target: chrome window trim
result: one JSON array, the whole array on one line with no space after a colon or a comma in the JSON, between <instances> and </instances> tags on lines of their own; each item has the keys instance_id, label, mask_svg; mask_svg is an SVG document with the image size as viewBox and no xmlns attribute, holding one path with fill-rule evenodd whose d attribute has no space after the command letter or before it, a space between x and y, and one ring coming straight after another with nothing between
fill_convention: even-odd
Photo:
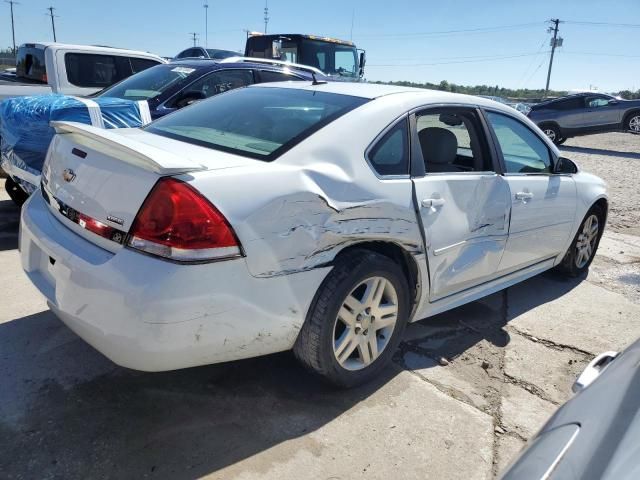
<instances>
[{"instance_id":1,"label":"chrome window trim","mask_svg":"<svg viewBox=\"0 0 640 480\"><path fill-rule=\"evenodd\" d=\"M480 175L484 176L491 175L501 175L502 164L494 151L493 139L489 138L489 134L492 130L487 131L488 126L480 106L476 104L454 103L437 103L415 107L408 112L411 117L416 118L418 113L434 109L451 108L464 108L469 110L473 110L477 117L479 124L478 136L483 135L486 143L487 154L495 170L446 172L425 172L420 176L415 176L412 178L423 178L432 176L453 175ZM420 159L424 164L424 160L420 151ZM416 135L418 133L416 124Z\"/></svg>"}]
</instances>

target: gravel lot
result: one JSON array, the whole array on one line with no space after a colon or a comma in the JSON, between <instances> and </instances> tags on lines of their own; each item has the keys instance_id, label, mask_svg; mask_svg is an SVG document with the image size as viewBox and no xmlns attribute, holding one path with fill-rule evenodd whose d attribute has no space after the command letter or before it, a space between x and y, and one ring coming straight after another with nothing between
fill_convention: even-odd
<instances>
[{"instance_id":1,"label":"gravel lot","mask_svg":"<svg viewBox=\"0 0 640 480\"><path fill-rule=\"evenodd\" d=\"M561 150L583 168L606 178L612 195L609 226L588 277L569 280L550 272L476 302L410 326L392 365L377 382L346 392L326 388L307 375L288 353L244 361L158 374L140 373L117 367L78 338L49 312L44 302L21 271L17 249L18 210L0 193L0 284L3 290L0 322L0 478L161 478L272 479L322 478L483 479L495 477L563 400L570 398L570 385L587 362L600 351L621 349L640 336L640 136L609 134L571 139Z\"/></svg>"},{"instance_id":2,"label":"gravel lot","mask_svg":"<svg viewBox=\"0 0 640 480\"><path fill-rule=\"evenodd\" d=\"M610 211L608 225L609 230L617 232L640 236L640 135L636 135L624 133L610 133L569 139L561 148L564 155L573 160L584 170L596 174L605 180L608 186L610 199Z\"/></svg>"}]
</instances>

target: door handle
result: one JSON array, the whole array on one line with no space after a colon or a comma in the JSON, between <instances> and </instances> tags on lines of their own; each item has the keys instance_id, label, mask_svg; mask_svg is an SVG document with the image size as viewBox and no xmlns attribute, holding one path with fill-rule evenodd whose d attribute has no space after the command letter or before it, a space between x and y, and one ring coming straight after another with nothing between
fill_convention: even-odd
<instances>
[{"instance_id":1,"label":"door handle","mask_svg":"<svg viewBox=\"0 0 640 480\"><path fill-rule=\"evenodd\" d=\"M439 207L444 205L445 204L445 200L441 198L429 198L427 199L423 199L421 203L423 207L427 208L434 207Z\"/></svg>"},{"instance_id":2,"label":"door handle","mask_svg":"<svg viewBox=\"0 0 640 480\"><path fill-rule=\"evenodd\" d=\"M515 198L518 200L525 200L532 199L534 195L530 192L518 192L515 194Z\"/></svg>"}]
</instances>

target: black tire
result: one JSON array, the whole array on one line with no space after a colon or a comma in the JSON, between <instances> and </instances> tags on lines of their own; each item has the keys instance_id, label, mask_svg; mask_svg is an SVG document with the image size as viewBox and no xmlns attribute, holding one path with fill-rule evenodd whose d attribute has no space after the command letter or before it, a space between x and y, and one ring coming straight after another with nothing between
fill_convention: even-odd
<instances>
[{"instance_id":1,"label":"black tire","mask_svg":"<svg viewBox=\"0 0 640 480\"><path fill-rule=\"evenodd\" d=\"M567 139L568 138L561 138L556 142L555 143L556 145L560 145L564 144Z\"/></svg>"},{"instance_id":2,"label":"black tire","mask_svg":"<svg viewBox=\"0 0 640 480\"><path fill-rule=\"evenodd\" d=\"M540 128L554 144L559 145L567 139L563 139L560 131L556 124L540 124Z\"/></svg>"},{"instance_id":3,"label":"black tire","mask_svg":"<svg viewBox=\"0 0 640 480\"><path fill-rule=\"evenodd\" d=\"M294 345L294 353L303 365L336 386L343 387L351 387L367 382L378 374L391 359L401 339L410 310L409 289L403 269L395 262L386 256L366 250L355 250L338 257L336 265L321 285L312 303L305 322ZM382 277L394 287L397 298L397 319L387 343L375 360L358 370L351 370L344 367L339 363L334 352L338 313L346 300L361 283L372 277ZM349 358L360 355L358 346Z\"/></svg>"},{"instance_id":4,"label":"black tire","mask_svg":"<svg viewBox=\"0 0 640 480\"><path fill-rule=\"evenodd\" d=\"M595 256L604 228L606 217L606 213L602 207L598 205L594 205L586 214L562 262L557 266L557 270L566 275L572 277L577 277L587 272ZM598 222L598 231L595 238L589 258L583 263L579 261L578 245L584 230L585 224L592 215L596 215Z\"/></svg>"},{"instance_id":5,"label":"black tire","mask_svg":"<svg viewBox=\"0 0 640 480\"><path fill-rule=\"evenodd\" d=\"M630 113L625 119L624 124L624 130L637 134L640 134L640 111Z\"/></svg>"},{"instance_id":6,"label":"black tire","mask_svg":"<svg viewBox=\"0 0 640 480\"><path fill-rule=\"evenodd\" d=\"M25 203L29 196L23 189L19 186L8 176L5 182L5 188L9 196L16 205L20 207Z\"/></svg>"}]
</instances>

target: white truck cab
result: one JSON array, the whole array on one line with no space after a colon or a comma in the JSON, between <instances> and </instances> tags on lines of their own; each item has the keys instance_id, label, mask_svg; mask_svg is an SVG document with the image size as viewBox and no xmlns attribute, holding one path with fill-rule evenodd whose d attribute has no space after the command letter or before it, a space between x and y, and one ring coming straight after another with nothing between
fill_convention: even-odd
<instances>
[{"instance_id":1,"label":"white truck cab","mask_svg":"<svg viewBox=\"0 0 640 480\"><path fill-rule=\"evenodd\" d=\"M119 81L152 66L167 62L160 57L146 52L99 46L46 43L26 43L20 46L17 53L15 75L0 75L0 99L11 97L52 93L80 96L90 95Z\"/></svg>"}]
</instances>

